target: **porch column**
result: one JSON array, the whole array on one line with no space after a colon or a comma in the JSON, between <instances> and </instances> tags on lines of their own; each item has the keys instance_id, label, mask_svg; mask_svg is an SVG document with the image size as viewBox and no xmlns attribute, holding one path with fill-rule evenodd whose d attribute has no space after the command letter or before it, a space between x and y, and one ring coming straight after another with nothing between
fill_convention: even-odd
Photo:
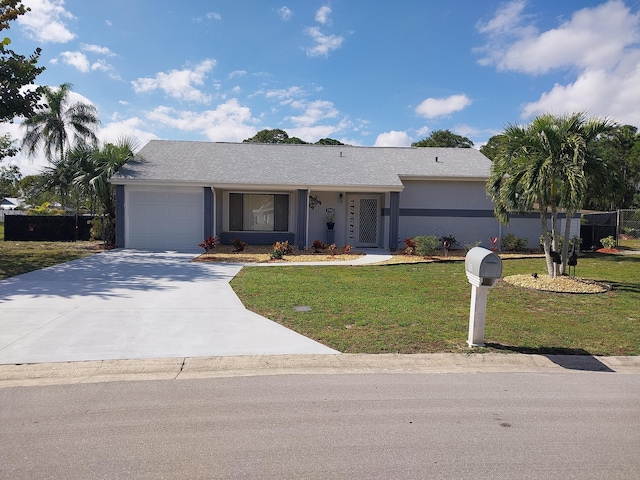
<instances>
[{"instance_id":1,"label":"porch column","mask_svg":"<svg viewBox=\"0 0 640 480\"><path fill-rule=\"evenodd\" d=\"M125 247L125 185L115 185L116 207L116 220L115 232L116 236L115 239L116 247L121 248Z\"/></svg>"},{"instance_id":2,"label":"porch column","mask_svg":"<svg viewBox=\"0 0 640 480\"><path fill-rule=\"evenodd\" d=\"M389 235L389 247L391 251L396 251L398 247L399 223L399 214L400 210L399 206L400 204L399 200L400 192L390 192L390 212Z\"/></svg>"},{"instance_id":3,"label":"porch column","mask_svg":"<svg viewBox=\"0 0 640 480\"><path fill-rule=\"evenodd\" d=\"M308 195L309 191L306 189L297 189L297 207L295 225L295 241L296 245L299 249L303 249L306 247L307 239L307 227L308 205Z\"/></svg>"},{"instance_id":4,"label":"porch column","mask_svg":"<svg viewBox=\"0 0 640 480\"><path fill-rule=\"evenodd\" d=\"M214 231L213 226L213 193L211 187L203 187L204 195L204 239L208 238L209 236L213 236Z\"/></svg>"}]
</instances>

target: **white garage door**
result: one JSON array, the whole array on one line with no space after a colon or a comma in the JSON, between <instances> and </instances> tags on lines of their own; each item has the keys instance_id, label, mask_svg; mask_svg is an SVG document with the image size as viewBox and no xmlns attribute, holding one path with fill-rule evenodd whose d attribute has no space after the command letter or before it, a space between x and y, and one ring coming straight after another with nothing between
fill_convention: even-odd
<instances>
[{"instance_id":1,"label":"white garage door","mask_svg":"<svg viewBox=\"0 0 640 480\"><path fill-rule=\"evenodd\" d=\"M191 251L199 249L198 244L203 241L204 229L204 197L202 187L186 188L140 189L127 188L126 193L125 206L127 219L125 227L126 247L131 248L153 250L163 250Z\"/></svg>"}]
</instances>

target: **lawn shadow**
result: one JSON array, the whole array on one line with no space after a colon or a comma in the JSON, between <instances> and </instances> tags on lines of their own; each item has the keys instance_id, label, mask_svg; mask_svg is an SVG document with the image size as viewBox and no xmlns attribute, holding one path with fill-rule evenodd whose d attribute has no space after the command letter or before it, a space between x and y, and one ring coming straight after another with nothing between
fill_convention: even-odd
<instances>
[{"instance_id":1,"label":"lawn shadow","mask_svg":"<svg viewBox=\"0 0 640 480\"><path fill-rule=\"evenodd\" d=\"M556 347L541 347L537 348L512 346L495 343L486 343L486 347L497 350L508 351L524 354L537 355L544 356L554 363L568 370L572 370L613 373L614 371L585 350L581 349Z\"/></svg>"}]
</instances>

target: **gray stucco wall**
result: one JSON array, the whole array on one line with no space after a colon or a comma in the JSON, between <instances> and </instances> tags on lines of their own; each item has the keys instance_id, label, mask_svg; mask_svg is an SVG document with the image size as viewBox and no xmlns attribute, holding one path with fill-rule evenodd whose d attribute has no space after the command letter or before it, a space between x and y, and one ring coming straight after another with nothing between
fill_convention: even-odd
<instances>
[{"instance_id":1,"label":"gray stucco wall","mask_svg":"<svg viewBox=\"0 0 640 480\"><path fill-rule=\"evenodd\" d=\"M400 194L400 211L399 232L400 246L402 247L404 239L418 235L430 235L443 236L452 235L458 240L460 248L467 244L473 244L479 241L485 246L489 246L489 238L499 235L499 225L493 214L493 206L486 194L484 182L405 181L405 189Z\"/></svg>"}]
</instances>

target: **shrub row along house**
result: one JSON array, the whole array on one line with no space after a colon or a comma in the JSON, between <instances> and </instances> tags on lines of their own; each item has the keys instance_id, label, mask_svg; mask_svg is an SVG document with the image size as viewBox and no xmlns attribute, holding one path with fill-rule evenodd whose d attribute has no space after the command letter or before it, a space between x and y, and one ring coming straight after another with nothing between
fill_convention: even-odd
<instances>
[{"instance_id":1,"label":"shrub row along house","mask_svg":"<svg viewBox=\"0 0 640 480\"><path fill-rule=\"evenodd\" d=\"M479 242L488 247L490 237L501 237L508 232L529 239L529 246L536 246L541 224L536 214L513 217L509 227L502 227L494 217L492 201L485 194L485 183L489 175L490 161L477 150L469 148L404 148L236 143L152 140L110 180L116 187L117 214L116 241L118 247L157 250L192 250L208 236L217 235L224 244L239 238L251 245L268 244L286 240L300 248L310 248L314 240L358 247L403 248L405 238L420 235L454 236L461 245ZM331 231L327 224L329 219L336 224Z\"/></svg>"}]
</instances>

